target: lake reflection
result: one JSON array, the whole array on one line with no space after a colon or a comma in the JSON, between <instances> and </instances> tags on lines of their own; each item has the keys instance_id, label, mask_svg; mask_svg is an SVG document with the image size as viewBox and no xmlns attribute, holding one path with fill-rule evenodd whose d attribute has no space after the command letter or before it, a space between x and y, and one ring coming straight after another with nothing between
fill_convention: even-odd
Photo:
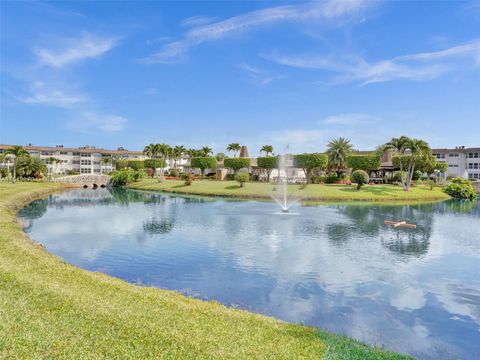
<instances>
[{"instance_id":1,"label":"lake reflection","mask_svg":"<svg viewBox=\"0 0 480 360\"><path fill-rule=\"evenodd\" d=\"M124 190L81 190L67 191L33 203L21 211L19 216L26 219L26 230L33 239L45 245L49 251L82 268L106 273L138 284L178 290L186 294L204 299L214 299L226 304L274 316L285 320L317 326L423 359L477 359L480 352L480 207L478 203L446 202L433 204L394 206L359 204L294 207L295 215L277 215L277 205L268 202L217 200L209 198L172 196ZM383 224L386 219L405 219L418 225L416 229L394 229Z\"/></svg>"}]
</instances>

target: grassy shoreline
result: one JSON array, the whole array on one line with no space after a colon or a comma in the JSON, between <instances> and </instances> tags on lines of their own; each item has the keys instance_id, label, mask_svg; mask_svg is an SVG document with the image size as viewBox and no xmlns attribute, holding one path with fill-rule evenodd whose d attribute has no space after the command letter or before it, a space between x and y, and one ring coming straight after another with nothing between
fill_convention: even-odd
<instances>
[{"instance_id":1,"label":"grassy shoreline","mask_svg":"<svg viewBox=\"0 0 480 360\"><path fill-rule=\"evenodd\" d=\"M301 197L304 202L348 202L352 201L379 202L415 202L438 201L450 199L451 197L438 188L431 190L426 187L413 187L408 193L398 186L388 185L367 185L358 192L356 186L312 184L305 189L300 189L299 185L289 185L289 194ZM180 194L193 195L227 197L249 199L257 199L270 200L275 191L280 191L279 187L268 183L248 183L241 189L235 181L220 181L204 180L194 181L191 186L185 186L183 181L177 180L168 180L161 182L154 179L145 179L129 185L129 188L141 190L158 191Z\"/></svg>"},{"instance_id":2,"label":"grassy shoreline","mask_svg":"<svg viewBox=\"0 0 480 360\"><path fill-rule=\"evenodd\" d=\"M256 358L289 359L294 358L365 359L402 359L407 357L373 348L345 337L302 325L286 323L269 317L229 308L215 302L206 302L185 297L177 292L136 286L100 273L86 271L70 265L46 251L27 237L16 220L16 211L31 201L61 189L58 185L37 183L18 183L14 184L0 184L0 319L0 357L11 358L80 358L84 359L113 358L160 359L186 358L197 359Z\"/></svg>"}]
</instances>

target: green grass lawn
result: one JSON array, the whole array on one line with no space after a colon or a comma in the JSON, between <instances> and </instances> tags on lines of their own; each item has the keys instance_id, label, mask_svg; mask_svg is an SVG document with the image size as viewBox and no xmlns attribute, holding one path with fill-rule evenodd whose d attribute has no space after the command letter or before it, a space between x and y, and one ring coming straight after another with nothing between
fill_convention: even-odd
<instances>
[{"instance_id":1,"label":"green grass lawn","mask_svg":"<svg viewBox=\"0 0 480 360\"><path fill-rule=\"evenodd\" d=\"M410 191L403 191L402 186L384 185L366 185L358 192L355 185L350 186L346 185L328 185L312 184L301 190L299 185L289 185L289 193L296 196L299 196L306 201L426 201L443 200L451 198L439 188L430 189L426 187L412 187ZM184 185L184 182L179 180L166 180L160 183L155 179L145 179L129 186L134 189L162 191L186 194L209 195L250 198L258 198L271 199L271 194L275 193L274 189L280 193L280 187L271 184L258 182L245 183L245 187L241 188L235 181L224 181L202 180L195 181L189 186Z\"/></svg>"},{"instance_id":2,"label":"green grass lawn","mask_svg":"<svg viewBox=\"0 0 480 360\"><path fill-rule=\"evenodd\" d=\"M189 298L172 291L135 286L100 273L89 272L75 267L48 253L41 246L30 241L16 222L15 211L31 200L58 189L54 184L28 183L7 184L0 182L0 358L17 359L25 358L52 359L215 359L394 359L403 359L403 356L373 348L341 336L296 324L290 324L268 317L226 307L215 302L206 302Z\"/></svg>"}]
</instances>

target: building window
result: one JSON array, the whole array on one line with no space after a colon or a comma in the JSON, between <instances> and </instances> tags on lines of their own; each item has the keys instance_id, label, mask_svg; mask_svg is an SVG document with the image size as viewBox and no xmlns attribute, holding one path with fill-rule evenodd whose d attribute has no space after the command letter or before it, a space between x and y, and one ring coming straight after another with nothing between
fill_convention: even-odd
<instances>
[{"instance_id":1,"label":"building window","mask_svg":"<svg viewBox=\"0 0 480 360\"><path fill-rule=\"evenodd\" d=\"M453 168L458 168L458 164L449 164L448 167Z\"/></svg>"},{"instance_id":2,"label":"building window","mask_svg":"<svg viewBox=\"0 0 480 360\"><path fill-rule=\"evenodd\" d=\"M60 155L68 155L68 152L60 151L62 152L59 152Z\"/></svg>"},{"instance_id":3,"label":"building window","mask_svg":"<svg viewBox=\"0 0 480 360\"><path fill-rule=\"evenodd\" d=\"M48 156L52 156L53 154L53 152L42 151L41 154L41 155Z\"/></svg>"},{"instance_id":4,"label":"building window","mask_svg":"<svg viewBox=\"0 0 480 360\"><path fill-rule=\"evenodd\" d=\"M81 167L80 172L86 174L88 173L89 174L91 173L91 169L89 168L82 168Z\"/></svg>"},{"instance_id":5,"label":"building window","mask_svg":"<svg viewBox=\"0 0 480 360\"><path fill-rule=\"evenodd\" d=\"M81 165L91 165L91 160L81 160Z\"/></svg>"},{"instance_id":6,"label":"building window","mask_svg":"<svg viewBox=\"0 0 480 360\"><path fill-rule=\"evenodd\" d=\"M80 153L80 156L83 157L89 157L92 156L88 153Z\"/></svg>"},{"instance_id":7,"label":"building window","mask_svg":"<svg viewBox=\"0 0 480 360\"><path fill-rule=\"evenodd\" d=\"M480 153L476 152L478 153L468 153L468 158L478 158L480 157Z\"/></svg>"},{"instance_id":8,"label":"building window","mask_svg":"<svg viewBox=\"0 0 480 360\"><path fill-rule=\"evenodd\" d=\"M472 168L476 169L479 169L479 163L474 163L473 165L475 166Z\"/></svg>"},{"instance_id":9,"label":"building window","mask_svg":"<svg viewBox=\"0 0 480 360\"><path fill-rule=\"evenodd\" d=\"M73 152L72 155L75 156L80 156L80 152Z\"/></svg>"},{"instance_id":10,"label":"building window","mask_svg":"<svg viewBox=\"0 0 480 360\"><path fill-rule=\"evenodd\" d=\"M445 154L434 154L432 155L436 156L437 159L445 159Z\"/></svg>"},{"instance_id":11,"label":"building window","mask_svg":"<svg viewBox=\"0 0 480 360\"><path fill-rule=\"evenodd\" d=\"M93 164L96 165L100 165L100 161L94 161Z\"/></svg>"},{"instance_id":12,"label":"building window","mask_svg":"<svg viewBox=\"0 0 480 360\"><path fill-rule=\"evenodd\" d=\"M100 173L100 169L94 169L95 174L96 173Z\"/></svg>"},{"instance_id":13,"label":"building window","mask_svg":"<svg viewBox=\"0 0 480 360\"><path fill-rule=\"evenodd\" d=\"M453 153L449 154L449 157L454 157L458 158L459 156L459 154L457 153Z\"/></svg>"},{"instance_id":14,"label":"building window","mask_svg":"<svg viewBox=\"0 0 480 360\"><path fill-rule=\"evenodd\" d=\"M63 160L63 163L68 163L68 160Z\"/></svg>"}]
</instances>

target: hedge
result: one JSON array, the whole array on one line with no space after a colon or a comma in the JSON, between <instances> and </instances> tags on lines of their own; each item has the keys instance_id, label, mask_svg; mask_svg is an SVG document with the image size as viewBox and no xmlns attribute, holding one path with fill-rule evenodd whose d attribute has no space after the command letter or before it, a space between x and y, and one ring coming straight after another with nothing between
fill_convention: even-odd
<instances>
[{"instance_id":1,"label":"hedge","mask_svg":"<svg viewBox=\"0 0 480 360\"><path fill-rule=\"evenodd\" d=\"M270 180L270 177L272 170L278 167L278 157L274 157L270 156L271 157L258 157L257 160L257 166L265 171L267 175L267 182L271 181Z\"/></svg>"},{"instance_id":2,"label":"hedge","mask_svg":"<svg viewBox=\"0 0 480 360\"><path fill-rule=\"evenodd\" d=\"M236 173L239 170L243 168L249 168L251 163L249 158L229 158L224 160L224 166L231 169Z\"/></svg>"},{"instance_id":3,"label":"hedge","mask_svg":"<svg viewBox=\"0 0 480 360\"><path fill-rule=\"evenodd\" d=\"M352 155L347 157L347 166L353 170L351 171L359 170L370 171L379 169L381 165L381 160L379 155L372 154L368 155Z\"/></svg>"},{"instance_id":4,"label":"hedge","mask_svg":"<svg viewBox=\"0 0 480 360\"><path fill-rule=\"evenodd\" d=\"M163 168L167 165L166 164L165 160L161 159L146 159L144 162L145 169L146 168L153 168L151 169L159 168Z\"/></svg>"},{"instance_id":5,"label":"hedge","mask_svg":"<svg viewBox=\"0 0 480 360\"><path fill-rule=\"evenodd\" d=\"M216 158L212 157L195 157L191 159L191 167L200 169L203 177L206 169L211 169L216 168L217 164L217 162Z\"/></svg>"},{"instance_id":6,"label":"hedge","mask_svg":"<svg viewBox=\"0 0 480 360\"><path fill-rule=\"evenodd\" d=\"M294 166L303 169L308 182L311 183L313 179L312 178L312 171L315 169L320 170L324 170L327 166L328 162L328 158L326 154L313 153L311 154L302 154L294 155Z\"/></svg>"}]
</instances>

